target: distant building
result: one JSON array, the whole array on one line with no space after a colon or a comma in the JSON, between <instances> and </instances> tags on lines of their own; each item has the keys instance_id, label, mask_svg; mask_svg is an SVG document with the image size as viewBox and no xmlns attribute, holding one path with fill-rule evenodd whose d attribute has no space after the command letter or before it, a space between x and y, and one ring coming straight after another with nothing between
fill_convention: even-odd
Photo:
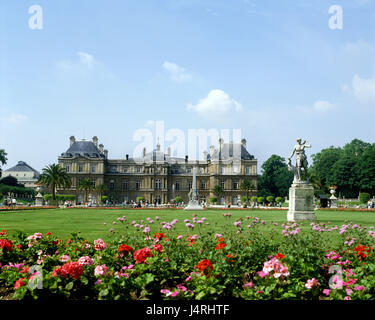
<instances>
[{"instance_id":1,"label":"distant building","mask_svg":"<svg viewBox=\"0 0 375 320\"><path fill-rule=\"evenodd\" d=\"M110 202L117 203L136 201L137 197L143 197L150 203L164 204L169 202L177 196L181 196L184 202L188 203L188 194L192 186L193 166L197 167L197 187L201 201L208 202L210 197L214 196L213 192L216 185L220 185L225 193L218 199L218 203L222 204L226 203L237 204L238 198L247 194L239 188L244 180L250 180L255 188L250 195L255 195L257 191L257 160L246 149L246 140L242 139L242 143L226 143L220 138L218 148L211 147L209 153L205 151L205 161L189 160L187 156L183 158L178 158L171 156L169 147L167 153L161 152L159 143L154 151L148 152L144 149L141 157L137 159L131 158L127 155L122 159L108 159L108 151L104 149L103 143L98 145L98 137L93 137L92 141L83 140L77 141L72 135L68 150L58 157L59 164L66 169L72 180L71 188L60 189L58 193L71 194L77 195L77 203L82 203L84 199L84 191L78 189L79 184L82 179L89 178L93 183L94 187L104 184L108 188L104 194L108 196ZM89 192L89 198L93 203L98 202L100 194L94 189Z\"/></svg>"},{"instance_id":2,"label":"distant building","mask_svg":"<svg viewBox=\"0 0 375 320\"><path fill-rule=\"evenodd\" d=\"M34 169L25 162L23 161L19 161L17 165L6 170L2 172L2 178L9 176L12 176L16 178L19 184L23 184L26 188L31 188L36 189L37 185L36 184L38 180L40 173L36 170Z\"/></svg>"}]
</instances>

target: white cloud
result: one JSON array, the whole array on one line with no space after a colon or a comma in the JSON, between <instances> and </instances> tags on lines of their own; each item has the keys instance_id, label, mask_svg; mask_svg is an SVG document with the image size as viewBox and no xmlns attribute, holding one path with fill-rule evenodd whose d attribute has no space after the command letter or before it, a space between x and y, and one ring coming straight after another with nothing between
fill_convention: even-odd
<instances>
[{"instance_id":1,"label":"white cloud","mask_svg":"<svg viewBox=\"0 0 375 320\"><path fill-rule=\"evenodd\" d=\"M241 104L237 101L232 98L226 93L222 90L218 89L215 89L210 91L208 95L204 98L199 100L199 101L196 105L188 104L187 109L201 114L212 113L221 114L234 111L237 112L241 111L243 108Z\"/></svg>"},{"instance_id":2,"label":"white cloud","mask_svg":"<svg viewBox=\"0 0 375 320\"><path fill-rule=\"evenodd\" d=\"M336 107L335 105L327 101L323 101L319 100L320 101L316 101L313 106L313 109L318 112L326 112L334 110Z\"/></svg>"},{"instance_id":3,"label":"white cloud","mask_svg":"<svg viewBox=\"0 0 375 320\"><path fill-rule=\"evenodd\" d=\"M79 61L74 61L68 60L60 61L59 64L60 67L65 70L77 70L92 69L96 61L92 55L88 53L82 52L80 52L80 51L76 53L79 58Z\"/></svg>"},{"instance_id":4,"label":"white cloud","mask_svg":"<svg viewBox=\"0 0 375 320\"><path fill-rule=\"evenodd\" d=\"M364 79L360 78L361 77L356 74L355 74L352 81L352 91L353 93L360 102L367 104L367 103L371 104L375 103L375 78Z\"/></svg>"},{"instance_id":5,"label":"white cloud","mask_svg":"<svg viewBox=\"0 0 375 320\"><path fill-rule=\"evenodd\" d=\"M8 124L15 125L21 124L27 121L28 119L28 117L26 115L22 114L10 114L6 119L6 121Z\"/></svg>"},{"instance_id":6,"label":"white cloud","mask_svg":"<svg viewBox=\"0 0 375 320\"><path fill-rule=\"evenodd\" d=\"M165 61L162 66L168 73L170 77L173 81L180 82L191 80L192 76L186 72L186 70L182 67L178 66L176 63L172 62Z\"/></svg>"},{"instance_id":7,"label":"white cloud","mask_svg":"<svg viewBox=\"0 0 375 320\"><path fill-rule=\"evenodd\" d=\"M95 61L93 56L87 53L83 52L77 52L77 54L80 58L80 62L86 65L91 68Z\"/></svg>"}]
</instances>

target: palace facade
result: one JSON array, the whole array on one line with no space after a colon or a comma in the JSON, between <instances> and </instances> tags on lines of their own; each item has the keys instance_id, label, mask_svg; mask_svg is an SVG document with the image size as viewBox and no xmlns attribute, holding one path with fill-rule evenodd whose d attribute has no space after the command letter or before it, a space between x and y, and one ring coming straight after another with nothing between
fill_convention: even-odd
<instances>
[{"instance_id":1,"label":"palace facade","mask_svg":"<svg viewBox=\"0 0 375 320\"><path fill-rule=\"evenodd\" d=\"M246 149L246 142L244 138L241 143L226 143L220 138L218 147L210 146L210 152L204 152L204 161L189 160L188 156L181 158L171 156L169 147L167 153L161 152L159 143L150 153L144 148L142 157L135 159L127 155L121 159L108 159L108 150L105 150L103 144L99 144L96 136L89 140L76 140L73 135L70 139L70 147L58 157L58 162L67 171L71 178L72 184L69 189L61 189L58 193L73 194L77 196L77 203L83 203L85 198L85 192L78 187L81 180L87 178L92 181L94 189L89 191L88 199L97 204L101 195L106 195L111 203L117 204L136 201L137 197L143 197L148 202L154 204L166 204L179 195L186 204L188 201L188 194L192 185L193 167L197 167L197 187L201 202L208 202L210 197L218 197L218 203L237 204L238 199L247 193L239 188L244 180L250 180L255 187L249 195L255 195L257 191L257 160ZM224 192L219 197L213 193L216 185L221 186ZM107 190L103 192L98 191L98 185L105 185Z\"/></svg>"}]
</instances>

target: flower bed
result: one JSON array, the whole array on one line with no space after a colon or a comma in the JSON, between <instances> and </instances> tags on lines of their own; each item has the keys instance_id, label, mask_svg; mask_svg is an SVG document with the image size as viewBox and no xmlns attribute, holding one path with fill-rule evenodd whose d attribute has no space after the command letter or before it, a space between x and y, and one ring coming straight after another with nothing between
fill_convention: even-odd
<instances>
[{"instance_id":1,"label":"flower bed","mask_svg":"<svg viewBox=\"0 0 375 320\"><path fill-rule=\"evenodd\" d=\"M11 290L13 299L82 299L87 300L104 299L108 300L169 299L207 299L236 298L249 300L262 299L375 299L375 261L373 251L375 232L373 227L368 228L350 223L338 226L311 223L308 231L301 231L301 226L293 221L282 224L265 222L256 217L244 217L232 222L230 213L223 213L228 219L228 225L222 233L215 232L207 218L193 214L193 218L182 221L161 222L158 216L138 221L130 221L124 216L117 219L115 229L110 230L110 241L100 239L90 242L75 234L67 241L59 240L50 233L27 235L20 232L15 239L10 239L6 230L0 231L0 286L4 292ZM186 234L175 234L175 225L183 223L186 227ZM339 233L340 242L330 241L332 233Z\"/></svg>"},{"instance_id":2,"label":"flower bed","mask_svg":"<svg viewBox=\"0 0 375 320\"><path fill-rule=\"evenodd\" d=\"M13 207L2 207L0 208L0 212L3 211L11 211L28 210L33 210L50 209L55 209L59 207L57 206L17 206Z\"/></svg>"}]
</instances>

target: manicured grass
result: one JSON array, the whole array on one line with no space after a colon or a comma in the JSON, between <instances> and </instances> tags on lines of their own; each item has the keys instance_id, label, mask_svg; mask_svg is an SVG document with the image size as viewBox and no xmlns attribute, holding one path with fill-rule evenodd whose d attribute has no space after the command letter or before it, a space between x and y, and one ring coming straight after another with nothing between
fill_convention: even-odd
<instances>
[{"instance_id":1,"label":"manicured grass","mask_svg":"<svg viewBox=\"0 0 375 320\"><path fill-rule=\"evenodd\" d=\"M71 209L55 209L24 211L14 211L0 212L0 230L6 229L11 238L15 235L17 231L22 231L30 235L36 232L44 233L49 232L62 239L68 239L72 233L80 232L80 235L87 239L92 240L99 238L108 239L110 235L109 229L113 228L117 231L125 230L121 224L117 222L117 218L125 216L129 222L134 220L141 224L148 225L146 218L149 217L155 220L156 215L160 218L159 223L163 221L170 222L174 219L180 220L173 229L174 233L193 234L199 232L198 226L192 231L188 231L183 220L188 219L192 220L194 212L179 210L165 210L101 209L69 208ZM280 225L286 221L287 210L206 210L199 212L195 212L199 218L206 217L211 227L217 232L224 232L228 227L232 228L234 221L242 217L244 229L249 224L245 216L258 217L267 222L270 230L272 225L270 222L276 222ZM375 226L375 212L362 212L318 210L316 213L317 223L322 222L326 224L341 226L346 221L355 223L366 226ZM156 221L151 227L152 232L158 232L160 224ZM303 222L301 229L304 230L310 228L310 222ZM223 216L223 213L230 213L233 215L229 218ZM332 233L333 236L337 236L337 233ZM116 221L116 226L112 223Z\"/></svg>"}]
</instances>

